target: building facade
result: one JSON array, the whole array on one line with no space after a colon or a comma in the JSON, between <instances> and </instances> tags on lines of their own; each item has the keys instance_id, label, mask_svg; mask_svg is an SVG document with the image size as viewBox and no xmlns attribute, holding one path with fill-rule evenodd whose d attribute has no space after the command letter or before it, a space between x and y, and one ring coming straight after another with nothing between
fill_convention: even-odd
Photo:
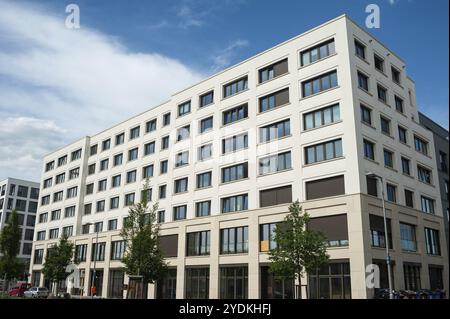
<instances>
[{"instance_id":1,"label":"building facade","mask_svg":"<svg viewBox=\"0 0 450 319\"><path fill-rule=\"evenodd\" d=\"M444 218L447 248L447 254L449 251L449 215L450 217L449 208L449 160L448 156L449 152L449 131L445 129L433 121L424 114L419 112L420 123L433 133L435 148L435 152L434 157L437 163L438 175L439 180L438 182L441 194L441 200Z\"/></svg>"},{"instance_id":2,"label":"building facade","mask_svg":"<svg viewBox=\"0 0 450 319\"><path fill-rule=\"evenodd\" d=\"M174 95L166 102L93 136L85 137L46 156L42 177L41 194L33 248L32 281L37 284L45 284L41 271L46 252L64 231L76 244L75 254L81 274L82 293L86 294L93 280L100 296L115 298L123 297L123 283L129 281L120 269L124 248L119 233L129 206L140 200L144 179L149 176L152 201L159 203L158 219L161 224L161 244L170 267L167 279L149 287L149 298L292 298L295 285L300 285L304 296L327 298L370 298L375 291L365 286L366 266L376 263L381 267L381 286L387 286L384 244L389 239L393 263L393 277L396 289L448 288L448 268L442 212L432 133L419 125L414 82L406 75L405 62L344 15L252 57ZM268 272L268 250L276 246L270 235L277 223L285 217L290 202L298 199L312 218L309 227L325 232L329 245L330 263L313 276L305 277L301 282L279 281ZM389 232L384 234L381 194L386 192ZM369 172L383 176L383 184L366 177Z\"/></svg>"},{"instance_id":3,"label":"building facade","mask_svg":"<svg viewBox=\"0 0 450 319\"><path fill-rule=\"evenodd\" d=\"M0 232L8 222L11 213L14 209L17 211L19 223L22 229L22 233L20 245L20 249L18 257L29 265L31 256L35 222L39 196L39 183L30 181L12 178L8 178L0 182Z\"/></svg>"}]
</instances>

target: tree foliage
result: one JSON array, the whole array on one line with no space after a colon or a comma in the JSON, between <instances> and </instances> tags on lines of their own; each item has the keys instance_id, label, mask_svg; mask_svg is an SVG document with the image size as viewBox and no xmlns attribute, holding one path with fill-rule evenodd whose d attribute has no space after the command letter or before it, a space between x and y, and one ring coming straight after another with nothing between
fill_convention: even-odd
<instances>
[{"instance_id":1,"label":"tree foliage","mask_svg":"<svg viewBox=\"0 0 450 319\"><path fill-rule=\"evenodd\" d=\"M7 224L3 229L0 234L0 252L2 255L0 258L0 274L1 278L5 278L8 280L16 278L21 278L25 271L25 265L17 256L20 251L20 243L22 230L20 227L18 217L16 210L13 210L10 216Z\"/></svg>"},{"instance_id":2,"label":"tree foliage","mask_svg":"<svg viewBox=\"0 0 450 319\"><path fill-rule=\"evenodd\" d=\"M167 266L164 260L164 256L159 246L159 232L160 228L157 222L157 216L158 202L150 206L147 198L149 189L147 180L144 186L143 194L141 201L130 207L128 216L121 231L121 235L126 244L126 251L123 260L125 267L125 272L131 276L142 276L144 284L153 283L164 276Z\"/></svg>"},{"instance_id":3,"label":"tree foliage","mask_svg":"<svg viewBox=\"0 0 450 319\"><path fill-rule=\"evenodd\" d=\"M63 234L60 239L59 242L47 250L47 254L45 259L42 272L47 279L54 283L66 279L67 275L66 270L67 266L72 262L73 255L74 245L70 240L69 242L67 235Z\"/></svg>"},{"instance_id":4,"label":"tree foliage","mask_svg":"<svg viewBox=\"0 0 450 319\"><path fill-rule=\"evenodd\" d=\"M313 273L324 264L328 261L329 257L326 251L327 248L325 236L320 232L308 229L309 214L303 211L298 200L289 206L289 214L285 217L284 221L275 227L274 239L277 244L276 248L269 251L270 271L278 276L286 278L294 278L300 280L304 273Z\"/></svg>"}]
</instances>

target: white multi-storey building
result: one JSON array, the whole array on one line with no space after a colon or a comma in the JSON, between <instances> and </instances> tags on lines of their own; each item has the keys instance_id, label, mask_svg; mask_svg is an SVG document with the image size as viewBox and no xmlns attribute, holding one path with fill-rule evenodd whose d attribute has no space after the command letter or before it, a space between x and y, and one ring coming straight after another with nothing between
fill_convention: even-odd
<instances>
[{"instance_id":1,"label":"white multi-storey building","mask_svg":"<svg viewBox=\"0 0 450 319\"><path fill-rule=\"evenodd\" d=\"M17 210L19 224L22 230L19 254L18 257L28 265L31 257L35 221L38 204L39 192L39 183L13 178L8 178L0 182L0 232L8 222L10 215L13 210Z\"/></svg>"},{"instance_id":2,"label":"white multi-storey building","mask_svg":"<svg viewBox=\"0 0 450 319\"><path fill-rule=\"evenodd\" d=\"M366 266L375 263L381 266L381 285L386 287L385 242L388 237L393 263L393 280L396 289L448 288L448 269L439 190L436 186L437 175L432 134L419 125L414 83L407 75L404 61L344 15L332 20L231 67L175 94L166 102L93 136L88 136L45 156L31 270L33 284L45 284L41 269L48 248L57 241L62 232L66 232L76 244L75 255L82 271L81 285L85 295L92 282L95 262L95 285L100 296L121 298L123 283L129 282L120 269L124 249L119 233L129 205L140 200L144 177L150 177L152 201L159 201L158 219L161 224L161 243L171 269L165 281L149 287L149 298L290 298L298 283L277 281L267 270L268 258L267 251L275 244L269 238L275 224L283 220L289 203L298 199L312 218L310 227L323 231L329 240L330 264L319 271L320 291L316 291L317 274L304 278L300 284L304 296L328 298L369 298L375 292L365 286ZM388 235L383 230L381 186L387 199ZM382 176L382 184L367 177L368 172Z\"/></svg>"}]
</instances>

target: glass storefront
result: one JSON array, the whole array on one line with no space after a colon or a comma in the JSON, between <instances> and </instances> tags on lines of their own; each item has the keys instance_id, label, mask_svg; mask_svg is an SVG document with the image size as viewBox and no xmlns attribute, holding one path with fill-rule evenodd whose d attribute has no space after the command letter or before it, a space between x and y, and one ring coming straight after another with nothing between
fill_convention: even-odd
<instances>
[{"instance_id":1,"label":"glass storefront","mask_svg":"<svg viewBox=\"0 0 450 319\"><path fill-rule=\"evenodd\" d=\"M331 262L319 268L321 269L315 274L309 274L309 281L308 290L310 299L351 299L350 265L349 262Z\"/></svg>"}]
</instances>

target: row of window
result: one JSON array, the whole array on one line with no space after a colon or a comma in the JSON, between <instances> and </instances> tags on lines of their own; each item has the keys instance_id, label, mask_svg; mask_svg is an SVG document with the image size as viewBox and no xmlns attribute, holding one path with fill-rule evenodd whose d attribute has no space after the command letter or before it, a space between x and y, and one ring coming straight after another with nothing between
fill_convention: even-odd
<instances>
[{"instance_id":1,"label":"row of window","mask_svg":"<svg viewBox=\"0 0 450 319\"><path fill-rule=\"evenodd\" d=\"M13 210L14 209L20 212L36 213L37 209L38 203L34 201L28 201L28 211L27 208L27 200L17 199L15 201L15 206L14 203L14 199L12 198L8 198L5 209L9 210ZM0 202L0 210L4 209L5 203L5 199L1 197Z\"/></svg>"},{"instance_id":2,"label":"row of window","mask_svg":"<svg viewBox=\"0 0 450 319\"><path fill-rule=\"evenodd\" d=\"M10 184L9 190L8 192L9 196L15 196L24 198L28 198L28 194L30 199L38 199L39 197L39 188L30 187L21 185L17 185L17 189L15 184ZM0 196L4 196L6 192L6 184L2 186Z\"/></svg>"},{"instance_id":3,"label":"row of window","mask_svg":"<svg viewBox=\"0 0 450 319\"><path fill-rule=\"evenodd\" d=\"M81 148L71 152L71 158L70 156L71 161L75 161L81 159L82 151L82 149ZM67 164L68 159L68 155L63 155L57 159L57 166L60 167L66 164ZM45 172L47 172L54 169L55 167L55 160L48 162L45 165Z\"/></svg>"}]
</instances>

